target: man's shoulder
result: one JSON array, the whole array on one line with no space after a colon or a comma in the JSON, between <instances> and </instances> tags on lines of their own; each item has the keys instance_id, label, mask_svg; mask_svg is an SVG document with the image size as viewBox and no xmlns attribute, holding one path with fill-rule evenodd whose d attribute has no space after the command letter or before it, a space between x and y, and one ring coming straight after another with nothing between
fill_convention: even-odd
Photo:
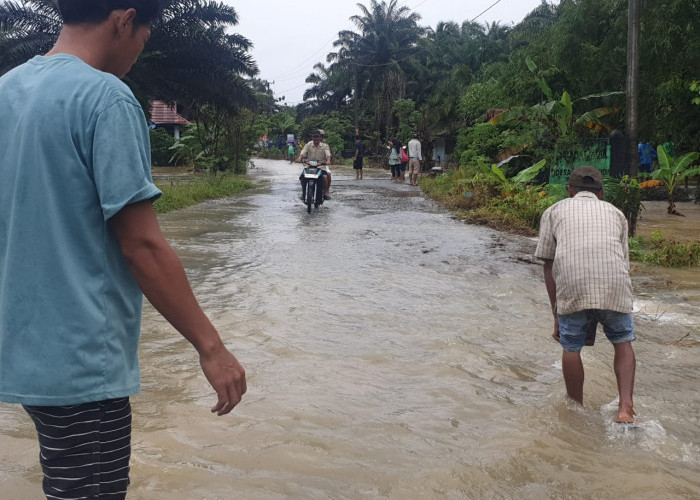
<instances>
[{"instance_id":1,"label":"man's shoulder","mask_svg":"<svg viewBox=\"0 0 700 500\"><path fill-rule=\"evenodd\" d=\"M129 87L113 74L102 71L91 66L75 56L67 54L58 54L50 56L38 56L27 62L35 67L34 71L44 71L47 78L52 78L52 89L54 93L62 89L75 95L85 96L89 95L99 98L106 106L121 100L127 100L132 104L140 106ZM85 98L80 96L81 101Z\"/></svg>"},{"instance_id":2,"label":"man's shoulder","mask_svg":"<svg viewBox=\"0 0 700 500\"><path fill-rule=\"evenodd\" d=\"M599 199L596 195L592 193L581 196L582 193L572 197L566 198L557 202L545 210L543 214L555 216L562 214L574 214L579 213L586 206L593 206L589 204L595 204L598 210L613 214L618 217L626 220L624 214L613 204L604 200Z\"/></svg>"},{"instance_id":3,"label":"man's shoulder","mask_svg":"<svg viewBox=\"0 0 700 500\"><path fill-rule=\"evenodd\" d=\"M558 201L553 204L544 211L544 213L551 213L556 211L566 206L571 203L572 198L565 198L563 199Z\"/></svg>"},{"instance_id":4,"label":"man's shoulder","mask_svg":"<svg viewBox=\"0 0 700 500\"><path fill-rule=\"evenodd\" d=\"M25 99L25 111L33 109L35 113L50 113L52 109L68 107L77 111L69 115L73 117L89 115L93 117L99 116L102 112L117 103L125 103L135 109L141 107L129 87L115 76L96 69L74 56L66 54L59 54L50 56L37 56L4 75L0 81L0 85L3 89L2 94L6 96L15 95ZM83 115L78 110L84 110Z\"/></svg>"}]
</instances>

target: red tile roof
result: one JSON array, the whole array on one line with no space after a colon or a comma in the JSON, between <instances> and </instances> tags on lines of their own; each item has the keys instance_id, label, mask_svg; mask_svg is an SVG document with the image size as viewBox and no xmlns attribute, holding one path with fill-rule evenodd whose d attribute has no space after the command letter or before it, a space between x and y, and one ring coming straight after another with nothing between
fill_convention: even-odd
<instances>
[{"instance_id":1,"label":"red tile roof","mask_svg":"<svg viewBox=\"0 0 700 500\"><path fill-rule=\"evenodd\" d=\"M176 113L176 105L170 106L161 101L154 100L150 101L151 111L151 121L157 125L185 125L190 123L190 122Z\"/></svg>"}]
</instances>

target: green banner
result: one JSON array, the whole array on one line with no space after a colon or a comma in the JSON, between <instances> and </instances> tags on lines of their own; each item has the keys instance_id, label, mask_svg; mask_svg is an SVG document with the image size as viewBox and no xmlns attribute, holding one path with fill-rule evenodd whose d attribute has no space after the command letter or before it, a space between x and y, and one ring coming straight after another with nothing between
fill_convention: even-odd
<instances>
[{"instance_id":1,"label":"green banner","mask_svg":"<svg viewBox=\"0 0 700 500\"><path fill-rule=\"evenodd\" d=\"M549 184L566 185L571 173L577 166L590 165L599 169L604 176L609 176L610 172L610 144L601 144L585 149L583 153L573 158L563 158L556 162L550 169Z\"/></svg>"}]
</instances>

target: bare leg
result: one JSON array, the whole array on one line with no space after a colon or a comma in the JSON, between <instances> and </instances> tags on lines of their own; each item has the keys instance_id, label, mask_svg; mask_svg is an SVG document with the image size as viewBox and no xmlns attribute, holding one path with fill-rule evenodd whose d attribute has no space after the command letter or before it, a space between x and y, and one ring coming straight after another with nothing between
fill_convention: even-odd
<instances>
[{"instance_id":1,"label":"bare leg","mask_svg":"<svg viewBox=\"0 0 700 500\"><path fill-rule=\"evenodd\" d=\"M328 173L324 177L324 196L329 196L329 191L331 184L331 175L332 174Z\"/></svg>"},{"instance_id":2,"label":"bare leg","mask_svg":"<svg viewBox=\"0 0 700 500\"><path fill-rule=\"evenodd\" d=\"M630 423L634 422L633 394L636 363L635 355L630 341L625 343L614 344L615 353L614 360L614 369L617 381L619 396L619 407L617 421L620 422Z\"/></svg>"},{"instance_id":3,"label":"bare leg","mask_svg":"<svg viewBox=\"0 0 700 500\"><path fill-rule=\"evenodd\" d=\"M582 405L583 403L584 367L580 356L580 352L568 351L564 350L562 356L562 369L568 396Z\"/></svg>"}]
</instances>

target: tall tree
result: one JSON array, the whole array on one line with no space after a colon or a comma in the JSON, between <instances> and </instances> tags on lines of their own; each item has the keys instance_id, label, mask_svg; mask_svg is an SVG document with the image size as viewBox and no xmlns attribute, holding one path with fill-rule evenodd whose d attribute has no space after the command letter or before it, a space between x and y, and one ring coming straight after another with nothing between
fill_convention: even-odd
<instances>
[{"instance_id":1,"label":"tall tree","mask_svg":"<svg viewBox=\"0 0 700 500\"><path fill-rule=\"evenodd\" d=\"M325 113L342 108L345 104L347 100L352 94L353 75L348 68L333 64L327 66L322 63L318 63L314 65L314 72L307 76L305 82L313 85L304 92L303 98L305 102L302 107L305 113Z\"/></svg>"},{"instance_id":2,"label":"tall tree","mask_svg":"<svg viewBox=\"0 0 700 500\"><path fill-rule=\"evenodd\" d=\"M358 3L361 13L350 18L359 31L344 30L338 33L339 38L334 42L337 52L329 54L328 60L351 71L354 76L353 98L359 101L365 97L371 97L371 101L374 105L374 121L373 128L385 135L392 124L394 102L405 97L406 78L400 64L417 52L417 42L423 31L417 23L421 15L410 11L409 7L399 5L397 0L383 1L371 0L369 7Z\"/></svg>"}]
</instances>

